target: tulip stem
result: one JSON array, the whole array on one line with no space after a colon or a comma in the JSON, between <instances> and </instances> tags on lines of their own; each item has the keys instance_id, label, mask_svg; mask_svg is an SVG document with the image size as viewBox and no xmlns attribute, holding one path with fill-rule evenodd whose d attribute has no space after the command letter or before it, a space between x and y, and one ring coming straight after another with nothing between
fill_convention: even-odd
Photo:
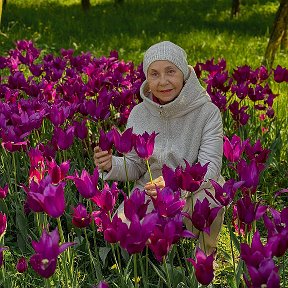
<instances>
[{"instance_id":1,"label":"tulip stem","mask_svg":"<svg viewBox=\"0 0 288 288\"><path fill-rule=\"evenodd\" d=\"M150 179L150 182L153 183L153 179L150 167L148 159L144 160L146 161L146 164L148 171Z\"/></svg>"},{"instance_id":2,"label":"tulip stem","mask_svg":"<svg viewBox=\"0 0 288 288\"><path fill-rule=\"evenodd\" d=\"M130 188L128 175L127 166L126 159L125 155L123 156L124 162L125 171L126 177L126 185L128 192L128 196L130 196Z\"/></svg>"},{"instance_id":3,"label":"tulip stem","mask_svg":"<svg viewBox=\"0 0 288 288\"><path fill-rule=\"evenodd\" d=\"M50 288L51 287L50 282L50 280L45 278L44 281L45 279L45 287Z\"/></svg>"},{"instance_id":4,"label":"tulip stem","mask_svg":"<svg viewBox=\"0 0 288 288\"><path fill-rule=\"evenodd\" d=\"M66 256L68 252L66 251L64 251L62 255L61 263L64 270L65 279L66 283L66 287L70 287L69 286L67 271L67 261ZM60 217L57 217L58 230L60 235L60 240L62 244L66 241L65 240L61 223L61 221Z\"/></svg>"},{"instance_id":5,"label":"tulip stem","mask_svg":"<svg viewBox=\"0 0 288 288\"><path fill-rule=\"evenodd\" d=\"M230 241L230 245L232 256L233 265L233 269L235 280L236 278L236 273L235 260L234 247L233 249L232 233L231 223L228 219L228 225L229 235ZM225 213L226 215L226 210Z\"/></svg>"},{"instance_id":6,"label":"tulip stem","mask_svg":"<svg viewBox=\"0 0 288 288\"><path fill-rule=\"evenodd\" d=\"M171 282L168 268L166 260L166 259L165 255L163 258L163 262L164 266L167 276L167 287L171 287Z\"/></svg>"},{"instance_id":7,"label":"tulip stem","mask_svg":"<svg viewBox=\"0 0 288 288\"><path fill-rule=\"evenodd\" d=\"M286 283L285 270L285 252L282 258L283 262L282 274L283 273L282 277L283 281L283 287L286 287Z\"/></svg>"},{"instance_id":8,"label":"tulip stem","mask_svg":"<svg viewBox=\"0 0 288 288\"><path fill-rule=\"evenodd\" d=\"M89 240L87 235L87 231L85 227L84 230L85 238L86 242L88 251L90 259L90 264L92 272L94 270L95 270L97 279L97 281L99 281L102 279L98 279L98 275L97 270L95 266L95 262L93 258L93 256L91 252Z\"/></svg>"},{"instance_id":9,"label":"tulip stem","mask_svg":"<svg viewBox=\"0 0 288 288\"><path fill-rule=\"evenodd\" d=\"M138 286L138 282L137 267L137 254L135 254L133 255L134 265L134 278L135 286L136 288L140 286Z\"/></svg>"}]
</instances>

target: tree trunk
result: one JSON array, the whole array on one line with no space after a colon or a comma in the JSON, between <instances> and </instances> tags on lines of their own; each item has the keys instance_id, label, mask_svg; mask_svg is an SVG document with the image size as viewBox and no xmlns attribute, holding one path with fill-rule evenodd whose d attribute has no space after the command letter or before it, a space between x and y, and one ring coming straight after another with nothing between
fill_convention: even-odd
<instances>
[{"instance_id":1,"label":"tree trunk","mask_svg":"<svg viewBox=\"0 0 288 288\"><path fill-rule=\"evenodd\" d=\"M2 3L2 0L0 0L0 26L1 28L1 24L2 10L2 4L4 7L4 3Z\"/></svg>"},{"instance_id":2,"label":"tree trunk","mask_svg":"<svg viewBox=\"0 0 288 288\"><path fill-rule=\"evenodd\" d=\"M288 22L286 18L286 27L284 31L284 34L281 40L281 51L282 49L285 53L288 49Z\"/></svg>"},{"instance_id":3,"label":"tree trunk","mask_svg":"<svg viewBox=\"0 0 288 288\"><path fill-rule=\"evenodd\" d=\"M114 4L115 2L116 6L117 4L121 4L124 3L124 0L115 0Z\"/></svg>"},{"instance_id":4,"label":"tree trunk","mask_svg":"<svg viewBox=\"0 0 288 288\"><path fill-rule=\"evenodd\" d=\"M277 10L270 37L265 53L262 63L263 64L271 68L273 64L275 57L276 52L282 42L284 44L286 40L286 44L287 42L287 32L288 10L288 0L281 0L280 3L278 10Z\"/></svg>"},{"instance_id":5,"label":"tree trunk","mask_svg":"<svg viewBox=\"0 0 288 288\"><path fill-rule=\"evenodd\" d=\"M238 16L240 12L240 8L241 0L232 0L231 16L231 20L234 17Z\"/></svg>"},{"instance_id":6,"label":"tree trunk","mask_svg":"<svg viewBox=\"0 0 288 288\"><path fill-rule=\"evenodd\" d=\"M91 7L90 0L81 0L81 5L84 10L87 10Z\"/></svg>"}]
</instances>

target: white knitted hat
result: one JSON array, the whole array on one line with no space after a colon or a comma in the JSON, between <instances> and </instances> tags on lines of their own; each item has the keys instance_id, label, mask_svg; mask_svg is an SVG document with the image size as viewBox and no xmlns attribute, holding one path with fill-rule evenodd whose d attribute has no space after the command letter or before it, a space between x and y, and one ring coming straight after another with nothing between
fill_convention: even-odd
<instances>
[{"instance_id":1,"label":"white knitted hat","mask_svg":"<svg viewBox=\"0 0 288 288\"><path fill-rule=\"evenodd\" d=\"M187 79L189 75L189 71L186 52L179 46L169 41L164 41L153 45L145 52L143 62L143 70L146 77L147 79L147 72L149 67L152 62L159 60L167 60L169 61L178 67L182 72L185 80Z\"/></svg>"}]
</instances>

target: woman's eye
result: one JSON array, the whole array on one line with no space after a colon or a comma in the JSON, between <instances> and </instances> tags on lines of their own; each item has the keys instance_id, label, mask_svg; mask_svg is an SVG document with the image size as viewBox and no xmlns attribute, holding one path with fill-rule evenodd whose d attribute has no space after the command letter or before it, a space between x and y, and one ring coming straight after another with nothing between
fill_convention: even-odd
<instances>
[{"instance_id":1,"label":"woman's eye","mask_svg":"<svg viewBox=\"0 0 288 288\"><path fill-rule=\"evenodd\" d=\"M171 69L172 70L168 70L168 74L174 74L175 71Z\"/></svg>"}]
</instances>

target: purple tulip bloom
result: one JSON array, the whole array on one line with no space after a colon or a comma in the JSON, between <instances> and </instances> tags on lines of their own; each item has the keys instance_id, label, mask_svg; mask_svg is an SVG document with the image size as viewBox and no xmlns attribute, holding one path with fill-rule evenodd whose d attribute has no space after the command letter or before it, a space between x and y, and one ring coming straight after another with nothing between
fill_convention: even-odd
<instances>
[{"instance_id":1,"label":"purple tulip bloom","mask_svg":"<svg viewBox=\"0 0 288 288\"><path fill-rule=\"evenodd\" d=\"M240 221L248 225L251 225L253 221L258 220L262 217L265 212L266 212L267 208L266 206L262 206L259 202L255 203L253 203L249 195L245 195L245 196L239 199L236 204L238 217Z\"/></svg>"},{"instance_id":2,"label":"purple tulip bloom","mask_svg":"<svg viewBox=\"0 0 288 288\"><path fill-rule=\"evenodd\" d=\"M59 242L60 238L57 228L50 233L43 229L42 235L39 241L40 242L32 241L32 246L35 252L30 259L30 263L35 272L44 278L48 278L54 274L56 268L58 255L65 251L69 247L76 244L71 242L64 243L59 246Z\"/></svg>"},{"instance_id":3,"label":"purple tulip bloom","mask_svg":"<svg viewBox=\"0 0 288 288\"><path fill-rule=\"evenodd\" d=\"M54 158L50 162L49 160L47 164L48 168L48 173L51 177L52 181L53 184L57 184L63 180L64 180L69 170L70 166L70 162L69 160L64 162L59 165L58 166Z\"/></svg>"},{"instance_id":4,"label":"purple tulip bloom","mask_svg":"<svg viewBox=\"0 0 288 288\"><path fill-rule=\"evenodd\" d=\"M246 125L250 117L250 115L245 112L248 108L248 106L241 106L243 107L239 108L239 102L235 101L233 103L229 105L229 109L232 114L232 118L238 123L243 126Z\"/></svg>"},{"instance_id":5,"label":"purple tulip bloom","mask_svg":"<svg viewBox=\"0 0 288 288\"><path fill-rule=\"evenodd\" d=\"M260 234L258 230L254 233L252 240L251 247L247 244L245 243L241 243L241 259L245 262L247 266L259 267L260 263L265 259L271 258L272 254L272 252L268 244L264 245L263 245L260 238Z\"/></svg>"},{"instance_id":6,"label":"purple tulip bloom","mask_svg":"<svg viewBox=\"0 0 288 288\"><path fill-rule=\"evenodd\" d=\"M72 224L77 227L80 228L84 228L90 225L92 218L91 220L91 215L88 213L86 208L83 204L79 203L75 208L73 208L72 220Z\"/></svg>"},{"instance_id":7,"label":"purple tulip bloom","mask_svg":"<svg viewBox=\"0 0 288 288\"><path fill-rule=\"evenodd\" d=\"M224 155L227 159L229 161L233 163L238 162L241 157L249 140L242 141L240 137L236 135L233 135L230 141L226 136L224 136L224 140L223 149Z\"/></svg>"},{"instance_id":8,"label":"purple tulip bloom","mask_svg":"<svg viewBox=\"0 0 288 288\"><path fill-rule=\"evenodd\" d=\"M6 247L1 247L0 245L0 269L3 264L3 251L8 250L8 248Z\"/></svg>"},{"instance_id":9,"label":"purple tulip bloom","mask_svg":"<svg viewBox=\"0 0 288 288\"><path fill-rule=\"evenodd\" d=\"M84 120L80 122L75 121L73 122L74 128L74 130L75 136L82 140L83 140L87 137L88 133L88 129L86 125L87 121L88 120Z\"/></svg>"},{"instance_id":10,"label":"purple tulip bloom","mask_svg":"<svg viewBox=\"0 0 288 288\"><path fill-rule=\"evenodd\" d=\"M149 247L153 253L158 262L162 262L163 258L167 255L171 248L173 244L178 242L180 238L197 238L192 232L183 229L183 215L178 215L173 218L159 218L159 219L149 239Z\"/></svg>"},{"instance_id":11,"label":"purple tulip bloom","mask_svg":"<svg viewBox=\"0 0 288 288\"><path fill-rule=\"evenodd\" d=\"M3 188L1 186L0 189L0 200L2 197L2 199L6 198L6 197L8 193L8 189L9 187L7 183Z\"/></svg>"},{"instance_id":12,"label":"purple tulip bloom","mask_svg":"<svg viewBox=\"0 0 288 288\"><path fill-rule=\"evenodd\" d=\"M181 172L176 172L179 176L179 185L181 189L191 192L193 192L197 191L200 187L204 180L205 174L206 174L209 163L207 163L202 166L199 162L190 166L188 162L184 159L186 166Z\"/></svg>"},{"instance_id":13,"label":"purple tulip bloom","mask_svg":"<svg viewBox=\"0 0 288 288\"><path fill-rule=\"evenodd\" d=\"M43 211L47 213L50 217L57 218L61 216L64 213L66 204L65 202L64 191L65 183L61 182L56 186L48 182L45 187L38 186L40 189L34 192L31 189L31 185L27 200L30 208L36 212L40 212ZM51 177L47 178L51 181ZM35 204L39 204L35 208Z\"/></svg>"},{"instance_id":14,"label":"purple tulip bloom","mask_svg":"<svg viewBox=\"0 0 288 288\"><path fill-rule=\"evenodd\" d=\"M62 128L58 127L55 127L53 136L52 141L60 150L66 150L73 144L74 138L74 126L72 126L67 129L67 130L64 131Z\"/></svg>"},{"instance_id":15,"label":"purple tulip bloom","mask_svg":"<svg viewBox=\"0 0 288 288\"><path fill-rule=\"evenodd\" d=\"M158 220L158 215L155 213L150 213L145 216L141 222L140 221L137 215L135 215L131 221L130 225L128 229L125 234L120 239L120 246L125 249L126 249L129 254L141 253L146 246L148 240Z\"/></svg>"},{"instance_id":16,"label":"purple tulip bloom","mask_svg":"<svg viewBox=\"0 0 288 288\"><path fill-rule=\"evenodd\" d=\"M147 208L151 200L150 199L146 199L146 195L145 191L141 191L140 189L135 189L128 199L127 197L124 201L124 211L126 218L132 221L133 218L136 214L140 221L141 220L142 220L146 214Z\"/></svg>"},{"instance_id":17,"label":"purple tulip bloom","mask_svg":"<svg viewBox=\"0 0 288 288\"><path fill-rule=\"evenodd\" d=\"M76 187L79 193L85 198L91 198L96 195L99 191L97 187L98 183L99 175L98 169L96 168L95 168L92 175L91 175L84 169L82 170L80 178L77 171L76 172L75 176L67 176L67 179L69 179L73 180Z\"/></svg>"},{"instance_id":18,"label":"purple tulip bloom","mask_svg":"<svg viewBox=\"0 0 288 288\"><path fill-rule=\"evenodd\" d=\"M117 214L113 215L112 222L109 217L106 213L101 214L102 228L105 241L109 242L110 243L116 243L120 241L123 237L127 237L128 229L127 223L123 223L122 219L119 218Z\"/></svg>"},{"instance_id":19,"label":"purple tulip bloom","mask_svg":"<svg viewBox=\"0 0 288 288\"><path fill-rule=\"evenodd\" d=\"M109 288L109 285L104 281L100 281L96 288Z\"/></svg>"},{"instance_id":20,"label":"purple tulip bloom","mask_svg":"<svg viewBox=\"0 0 288 288\"><path fill-rule=\"evenodd\" d=\"M274 71L274 80L278 83L284 82L288 82L288 71L287 69L282 67L279 64Z\"/></svg>"},{"instance_id":21,"label":"purple tulip bloom","mask_svg":"<svg viewBox=\"0 0 288 288\"><path fill-rule=\"evenodd\" d=\"M212 224L218 213L222 207L221 206L212 208L210 208L210 204L207 198L205 197L202 202L198 199L197 199L191 216L189 216L185 214L186 217L190 218L194 227L200 231L207 232L205 233L210 234L210 227Z\"/></svg>"},{"instance_id":22,"label":"purple tulip bloom","mask_svg":"<svg viewBox=\"0 0 288 288\"><path fill-rule=\"evenodd\" d=\"M5 213L0 212L0 239L2 238L7 228L7 218Z\"/></svg>"},{"instance_id":23,"label":"purple tulip bloom","mask_svg":"<svg viewBox=\"0 0 288 288\"><path fill-rule=\"evenodd\" d=\"M117 187L117 183L115 182L113 182L110 188L108 184L109 183L105 183L103 189L100 191L98 190L95 195L91 198L91 201L95 203L99 208L107 213L111 213L112 212L117 200L119 192L119 190Z\"/></svg>"},{"instance_id":24,"label":"purple tulip bloom","mask_svg":"<svg viewBox=\"0 0 288 288\"><path fill-rule=\"evenodd\" d=\"M228 206L229 205L233 202L236 191L241 187L244 182L242 181L237 182L233 179L230 179L224 183L223 187L218 183L212 179L210 179L210 181L215 191L215 198L212 194L212 193L207 190L205 190L207 194L208 195L217 203L220 205L224 206Z\"/></svg>"},{"instance_id":25,"label":"purple tulip bloom","mask_svg":"<svg viewBox=\"0 0 288 288\"><path fill-rule=\"evenodd\" d=\"M280 288L280 277L278 272L279 268L275 266L273 259L264 259L259 265L257 268L252 266L248 266L247 269L250 276L250 282L247 278L245 274L244 276L245 282L247 286L247 287L252 288L260 287L259 288L263 287L272 288Z\"/></svg>"},{"instance_id":26,"label":"purple tulip bloom","mask_svg":"<svg viewBox=\"0 0 288 288\"><path fill-rule=\"evenodd\" d=\"M159 133L152 132L150 135L146 132L145 132L141 135L135 135L134 141L134 147L137 154L140 158L147 160L150 158L153 153L154 149L155 139L158 134Z\"/></svg>"},{"instance_id":27,"label":"purple tulip bloom","mask_svg":"<svg viewBox=\"0 0 288 288\"><path fill-rule=\"evenodd\" d=\"M165 163L162 168L162 172L163 178L165 182L165 187L169 187L170 188L174 191L177 191L180 187L179 185L181 181L181 175L182 171L180 167L177 167L174 172L174 170L166 165Z\"/></svg>"},{"instance_id":28,"label":"purple tulip bloom","mask_svg":"<svg viewBox=\"0 0 288 288\"><path fill-rule=\"evenodd\" d=\"M114 131L113 129L109 131L106 134L101 128L99 131L99 147L100 147L102 151L108 151L112 148L114 137Z\"/></svg>"},{"instance_id":29,"label":"purple tulip bloom","mask_svg":"<svg viewBox=\"0 0 288 288\"><path fill-rule=\"evenodd\" d=\"M27 261L25 257L20 257L22 258L19 258L18 262L17 260L16 268L19 273L23 273L28 269L28 265Z\"/></svg>"},{"instance_id":30,"label":"purple tulip bloom","mask_svg":"<svg viewBox=\"0 0 288 288\"><path fill-rule=\"evenodd\" d=\"M245 147L245 152L249 160L252 161L254 158L256 162L258 162L257 163L259 167L259 163L264 163L266 162L268 157L271 150L267 149L263 149L261 143L259 139L258 139L254 145L250 145L249 141Z\"/></svg>"},{"instance_id":31,"label":"purple tulip bloom","mask_svg":"<svg viewBox=\"0 0 288 288\"><path fill-rule=\"evenodd\" d=\"M119 130L114 129L114 144L116 149L119 153L126 154L132 150L133 146L133 128L128 128L121 134L117 131Z\"/></svg>"},{"instance_id":32,"label":"purple tulip bloom","mask_svg":"<svg viewBox=\"0 0 288 288\"><path fill-rule=\"evenodd\" d=\"M257 163L255 159L254 159L249 163L245 161L247 160L241 159L240 160L237 165L237 171L239 175L241 181L244 181L242 187L249 191L253 193L255 193L260 180L260 175L261 171L265 168L261 165L257 165Z\"/></svg>"},{"instance_id":33,"label":"purple tulip bloom","mask_svg":"<svg viewBox=\"0 0 288 288\"><path fill-rule=\"evenodd\" d=\"M203 285L207 285L211 283L214 277L214 271L213 267L214 255L212 254L208 256L198 247L196 249L196 259L188 258L187 261L189 261L194 266L195 270L195 275L197 279L197 281Z\"/></svg>"},{"instance_id":34,"label":"purple tulip bloom","mask_svg":"<svg viewBox=\"0 0 288 288\"><path fill-rule=\"evenodd\" d=\"M171 188L167 187L165 187L161 190L157 189L157 197L153 197L151 198L153 202L155 209L159 215L159 216L166 217L173 217L180 213L181 213L186 201L183 199L181 199L181 194L180 190L173 192Z\"/></svg>"}]
</instances>

